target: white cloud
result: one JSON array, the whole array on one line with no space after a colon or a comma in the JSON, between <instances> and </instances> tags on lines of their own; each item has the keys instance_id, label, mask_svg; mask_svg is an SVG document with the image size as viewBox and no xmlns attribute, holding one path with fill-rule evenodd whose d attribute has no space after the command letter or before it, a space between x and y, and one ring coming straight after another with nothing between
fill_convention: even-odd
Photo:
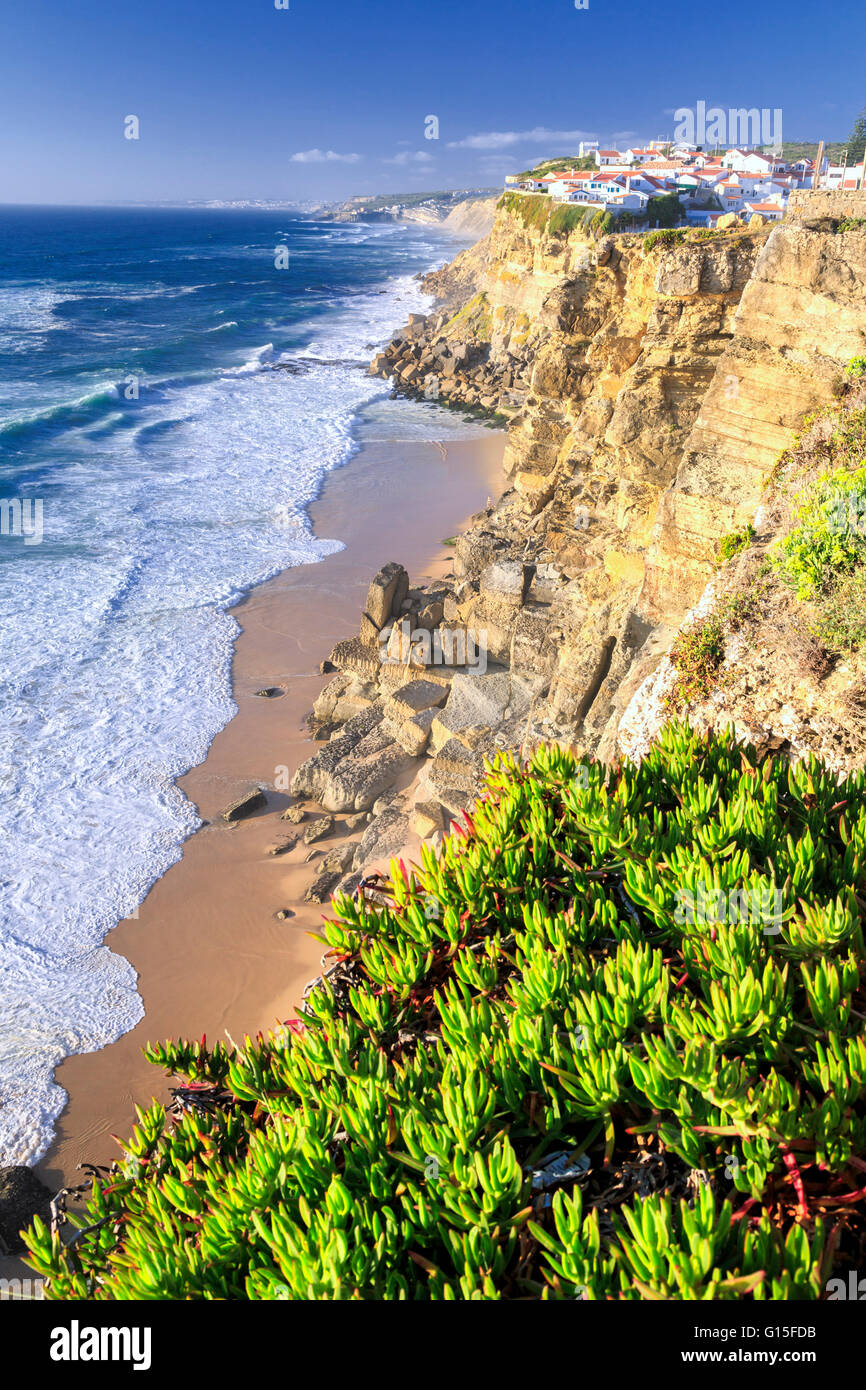
<instances>
[{"instance_id":1,"label":"white cloud","mask_svg":"<svg viewBox=\"0 0 866 1390\"><path fill-rule=\"evenodd\" d=\"M581 130L553 130L538 126L528 131L486 132L468 136L462 140L449 142L449 148L465 148L491 150L508 148L520 144L564 144L578 142L584 139L594 138L593 133Z\"/></svg>"},{"instance_id":2,"label":"white cloud","mask_svg":"<svg viewBox=\"0 0 866 1390\"><path fill-rule=\"evenodd\" d=\"M296 153L291 156L291 162L306 163L318 163L337 162L353 164L359 162L363 156L355 153L340 154L331 150L325 151L318 149L313 149Z\"/></svg>"},{"instance_id":3,"label":"white cloud","mask_svg":"<svg viewBox=\"0 0 866 1390\"><path fill-rule=\"evenodd\" d=\"M479 159L477 167L481 174L494 176L515 171L515 162L513 157L502 155L483 156Z\"/></svg>"},{"instance_id":4,"label":"white cloud","mask_svg":"<svg viewBox=\"0 0 866 1390\"><path fill-rule=\"evenodd\" d=\"M433 157L429 154L423 151L419 151L413 152L405 151L391 158L387 158L382 161L388 164L403 166L411 164L421 164L428 165L434 162Z\"/></svg>"}]
</instances>

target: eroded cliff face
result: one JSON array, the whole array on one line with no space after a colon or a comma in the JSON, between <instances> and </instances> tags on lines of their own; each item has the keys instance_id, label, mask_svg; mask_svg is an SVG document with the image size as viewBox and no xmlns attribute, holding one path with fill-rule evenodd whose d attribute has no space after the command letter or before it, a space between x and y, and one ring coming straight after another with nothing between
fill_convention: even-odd
<instances>
[{"instance_id":1,"label":"eroded cliff face","mask_svg":"<svg viewBox=\"0 0 866 1390\"><path fill-rule=\"evenodd\" d=\"M618 723L628 701L668 648L674 633L708 581L718 539L753 518L767 475L805 413L832 398L845 364L866 342L866 237L861 230L838 232L823 210L810 218L807 205L795 222L651 247L638 235L594 241L580 232L554 237L502 209L489 237L426 282L447 310L395 345L397 380L434 396L498 410L510 418L506 464L513 486L493 512L480 520L458 548L459 618L480 626L489 614L481 576L492 558L517 558L549 576L542 601L538 581L528 587L506 656L514 669L530 668L547 683L534 704L528 735L565 737L607 758L618 752ZM383 371L396 365L391 352L380 364Z\"/></svg>"},{"instance_id":2,"label":"eroded cliff face","mask_svg":"<svg viewBox=\"0 0 866 1390\"><path fill-rule=\"evenodd\" d=\"M836 232L794 222L777 225L763 247L737 309L734 335L717 365L670 490L664 496L650 550L641 606L649 613L679 614L696 601L704 585L718 536L753 520L769 470L790 441L804 414L831 401L846 363L866 346L866 238L862 231Z\"/></svg>"},{"instance_id":3,"label":"eroded cliff face","mask_svg":"<svg viewBox=\"0 0 866 1390\"><path fill-rule=\"evenodd\" d=\"M787 223L655 242L635 234L594 240L580 231L556 234L538 226L529 201L525 209L501 208L490 235L425 281L441 307L427 318L415 317L370 367L394 378L396 389L482 410L508 421L506 465L511 485L499 501L478 515L455 549L453 572L432 591L414 590L393 565L374 580L358 638L335 649L330 661L339 674L316 704L315 728L333 739L302 773L325 799L362 810L378 795L388 760L416 776L413 813L394 810L389 832L395 847L411 822L433 835L474 799L483 778L485 756L554 739L604 759L640 752L668 714L664 699L671 646L690 607L712 601L713 562L720 537L754 519L764 483L806 413L832 400L849 359L866 350L866 227L840 231L837 219L809 204ZM835 689L832 718L821 721L820 673L805 668L782 700L759 699L739 724L793 750L831 744L846 702ZM819 733L812 742L773 731L791 701L808 696ZM790 646L769 644L742 682L745 698L789 660ZM482 674L459 656L441 659L460 633L482 640L488 665ZM362 859L383 846L372 826ZM403 629L426 637L405 647Z\"/></svg>"},{"instance_id":4,"label":"eroded cliff face","mask_svg":"<svg viewBox=\"0 0 866 1390\"><path fill-rule=\"evenodd\" d=\"M670 247L660 243L647 252L640 236L594 241L577 232L555 238L502 212L489 238L426 282L451 311L398 346L398 375L408 361L409 384L450 400L479 402L510 415L506 465L514 486L458 546L455 571L460 582L459 619L481 629L492 619L481 576L490 560L510 558L542 568L548 582L531 584L508 646L497 642L497 653L517 670L530 669L547 683L533 708L529 737L557 736L595 747L605 732L611 700L651 630L637 606L662 499L672 483L720 357L731 343L736 310L767 234L763 231ZM664 625L664 614L654 613L652 626Z\"/></svg>"}]
</instances>

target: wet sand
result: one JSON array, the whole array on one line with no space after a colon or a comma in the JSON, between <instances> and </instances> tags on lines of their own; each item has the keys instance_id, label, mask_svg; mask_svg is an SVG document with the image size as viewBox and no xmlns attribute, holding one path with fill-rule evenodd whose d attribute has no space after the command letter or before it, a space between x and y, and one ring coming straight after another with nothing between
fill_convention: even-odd
<instances>
[{"instance_id":1,"label":"wet sand","mask_svg":"<svg viewBox=\"0 0 866 1390\"><path fill-rule=\"evenodd\" d=\"M244 1038L295 1014L304 984L317 973L323 947L307 933L320 929L324 908L302 902L323 855L347 837L338 823L336 835L311 848L323 851L312 863L304 863L311 850L300 837L293 850L274 856L268 850L304 829L280 819L289 795L269 790L267 808L233 825L222 821L223 808L258 783L272 788L282 767L290 773L313 749L303 722L325 680L318 668L336 641L356 633L370 578L389 559L404 563L413 582L448 573L452 553L441 541L463 529L470 515L502 491L503 433L455 442L371 443L326 481L321 498L309 509L317 535L344 541L345 549L319 563L288 570L257 588L233 612L242 628L235 647L233 682L238 714L215 739L204 762L179 781L208 824L186 841L182 858L154 885L135 919L121 923L107 938L108 946L134 963L146 1017L122 1039L98 1052L68 1058L55 1074L69 1098L52 1147L37 1171L52 1190L82 1180L76 1166L83 1161L106 1163L120 1155L111 1133L127 1138L134 1122L133 1104L167 1099L170 1080L142 1058L143 1045L169 1037ZM278 698L256 697L257 689L280 686L286 693ZM295 915L279 921L275 913L288 907Z\"/></svg>"}]
</instances>

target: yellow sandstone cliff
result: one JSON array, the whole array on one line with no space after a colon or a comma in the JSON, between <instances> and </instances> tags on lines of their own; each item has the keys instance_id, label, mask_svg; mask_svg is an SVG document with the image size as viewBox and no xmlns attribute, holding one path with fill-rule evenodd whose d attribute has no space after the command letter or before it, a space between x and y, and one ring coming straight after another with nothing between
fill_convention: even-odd
<instances>
[{"instance_id":1,"label":"yellow sandstone cliff","mask_svg":"<svg viewBox=\"0 0 866 1390\"><path fill-rule=\"evenodd\" d=\"M508 421L506 465L512 486L495 507L480 515L457 547L450 619L492 632L492 657L515 675L531 678L534 692L523 741L557 737L607 758L642 748L665 712L646 695L688 611L699 602L713 572L719 538L754 521L768 476L807 414L835 400L849 360L866 351L866 199L807 194L794 199L788 219L774 226L656 237L635 234L601 237L550 222L541 199L503 198L491 234L425 281L441 308L425 320L416 320L376 360L372 369L394 376L397 388L498 413Z\"/></svg>"}]
</instances>

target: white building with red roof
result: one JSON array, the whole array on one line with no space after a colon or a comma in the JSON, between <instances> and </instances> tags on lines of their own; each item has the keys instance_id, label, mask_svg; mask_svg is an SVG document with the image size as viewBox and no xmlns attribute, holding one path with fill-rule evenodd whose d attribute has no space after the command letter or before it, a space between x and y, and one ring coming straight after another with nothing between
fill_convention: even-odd
<instances>
[{"instance_id":1,"label":"white building with red roof","mask_svg":"<svg viewBox=\"0 0 866 1390\"><path fill-rule=\"evenodd\" d=\"M784 172L788 167L782 156L768 155L756 150L745 150L736 148L726 151L720 160L727 168L740 172L760 174L771 174L777 172Z\"/></svg>"},{"instance_id":2,"label":"white building with red roof","mask_svg":"<svg viewBox=\"0 0 866 1390\"><path fill-rule=\"evenodd\" d=\"M746 196L743 188L737 181L729 180L722 180L716 184L713 190L721 203L724 212L739 212L743 205Z\"/></svg>"},{"instance_id":3,"label":"white building with red roof","mask_svg":"<svg viewBox=\"0 0 866 1390\"><path fill-rule=\"evenodd\" d=\"M835 165L831 163L822 177L821 188L834 189L855 190L859 185L859 181L864 168L862 163L855 165Z\"/></svg>"},{"instance_id":4,"label":"white building with red roof","mask_svg":"<svg viewBox=\"0 0 866 1390\"><path fill-rule=\"evenodd\" d=\"M781 220L785 213L784 207L777 203L766 201L746 201L743 206L743 213L747 215L758 214L768 220L775 221Z\"/></svg>"}]
</instances>

